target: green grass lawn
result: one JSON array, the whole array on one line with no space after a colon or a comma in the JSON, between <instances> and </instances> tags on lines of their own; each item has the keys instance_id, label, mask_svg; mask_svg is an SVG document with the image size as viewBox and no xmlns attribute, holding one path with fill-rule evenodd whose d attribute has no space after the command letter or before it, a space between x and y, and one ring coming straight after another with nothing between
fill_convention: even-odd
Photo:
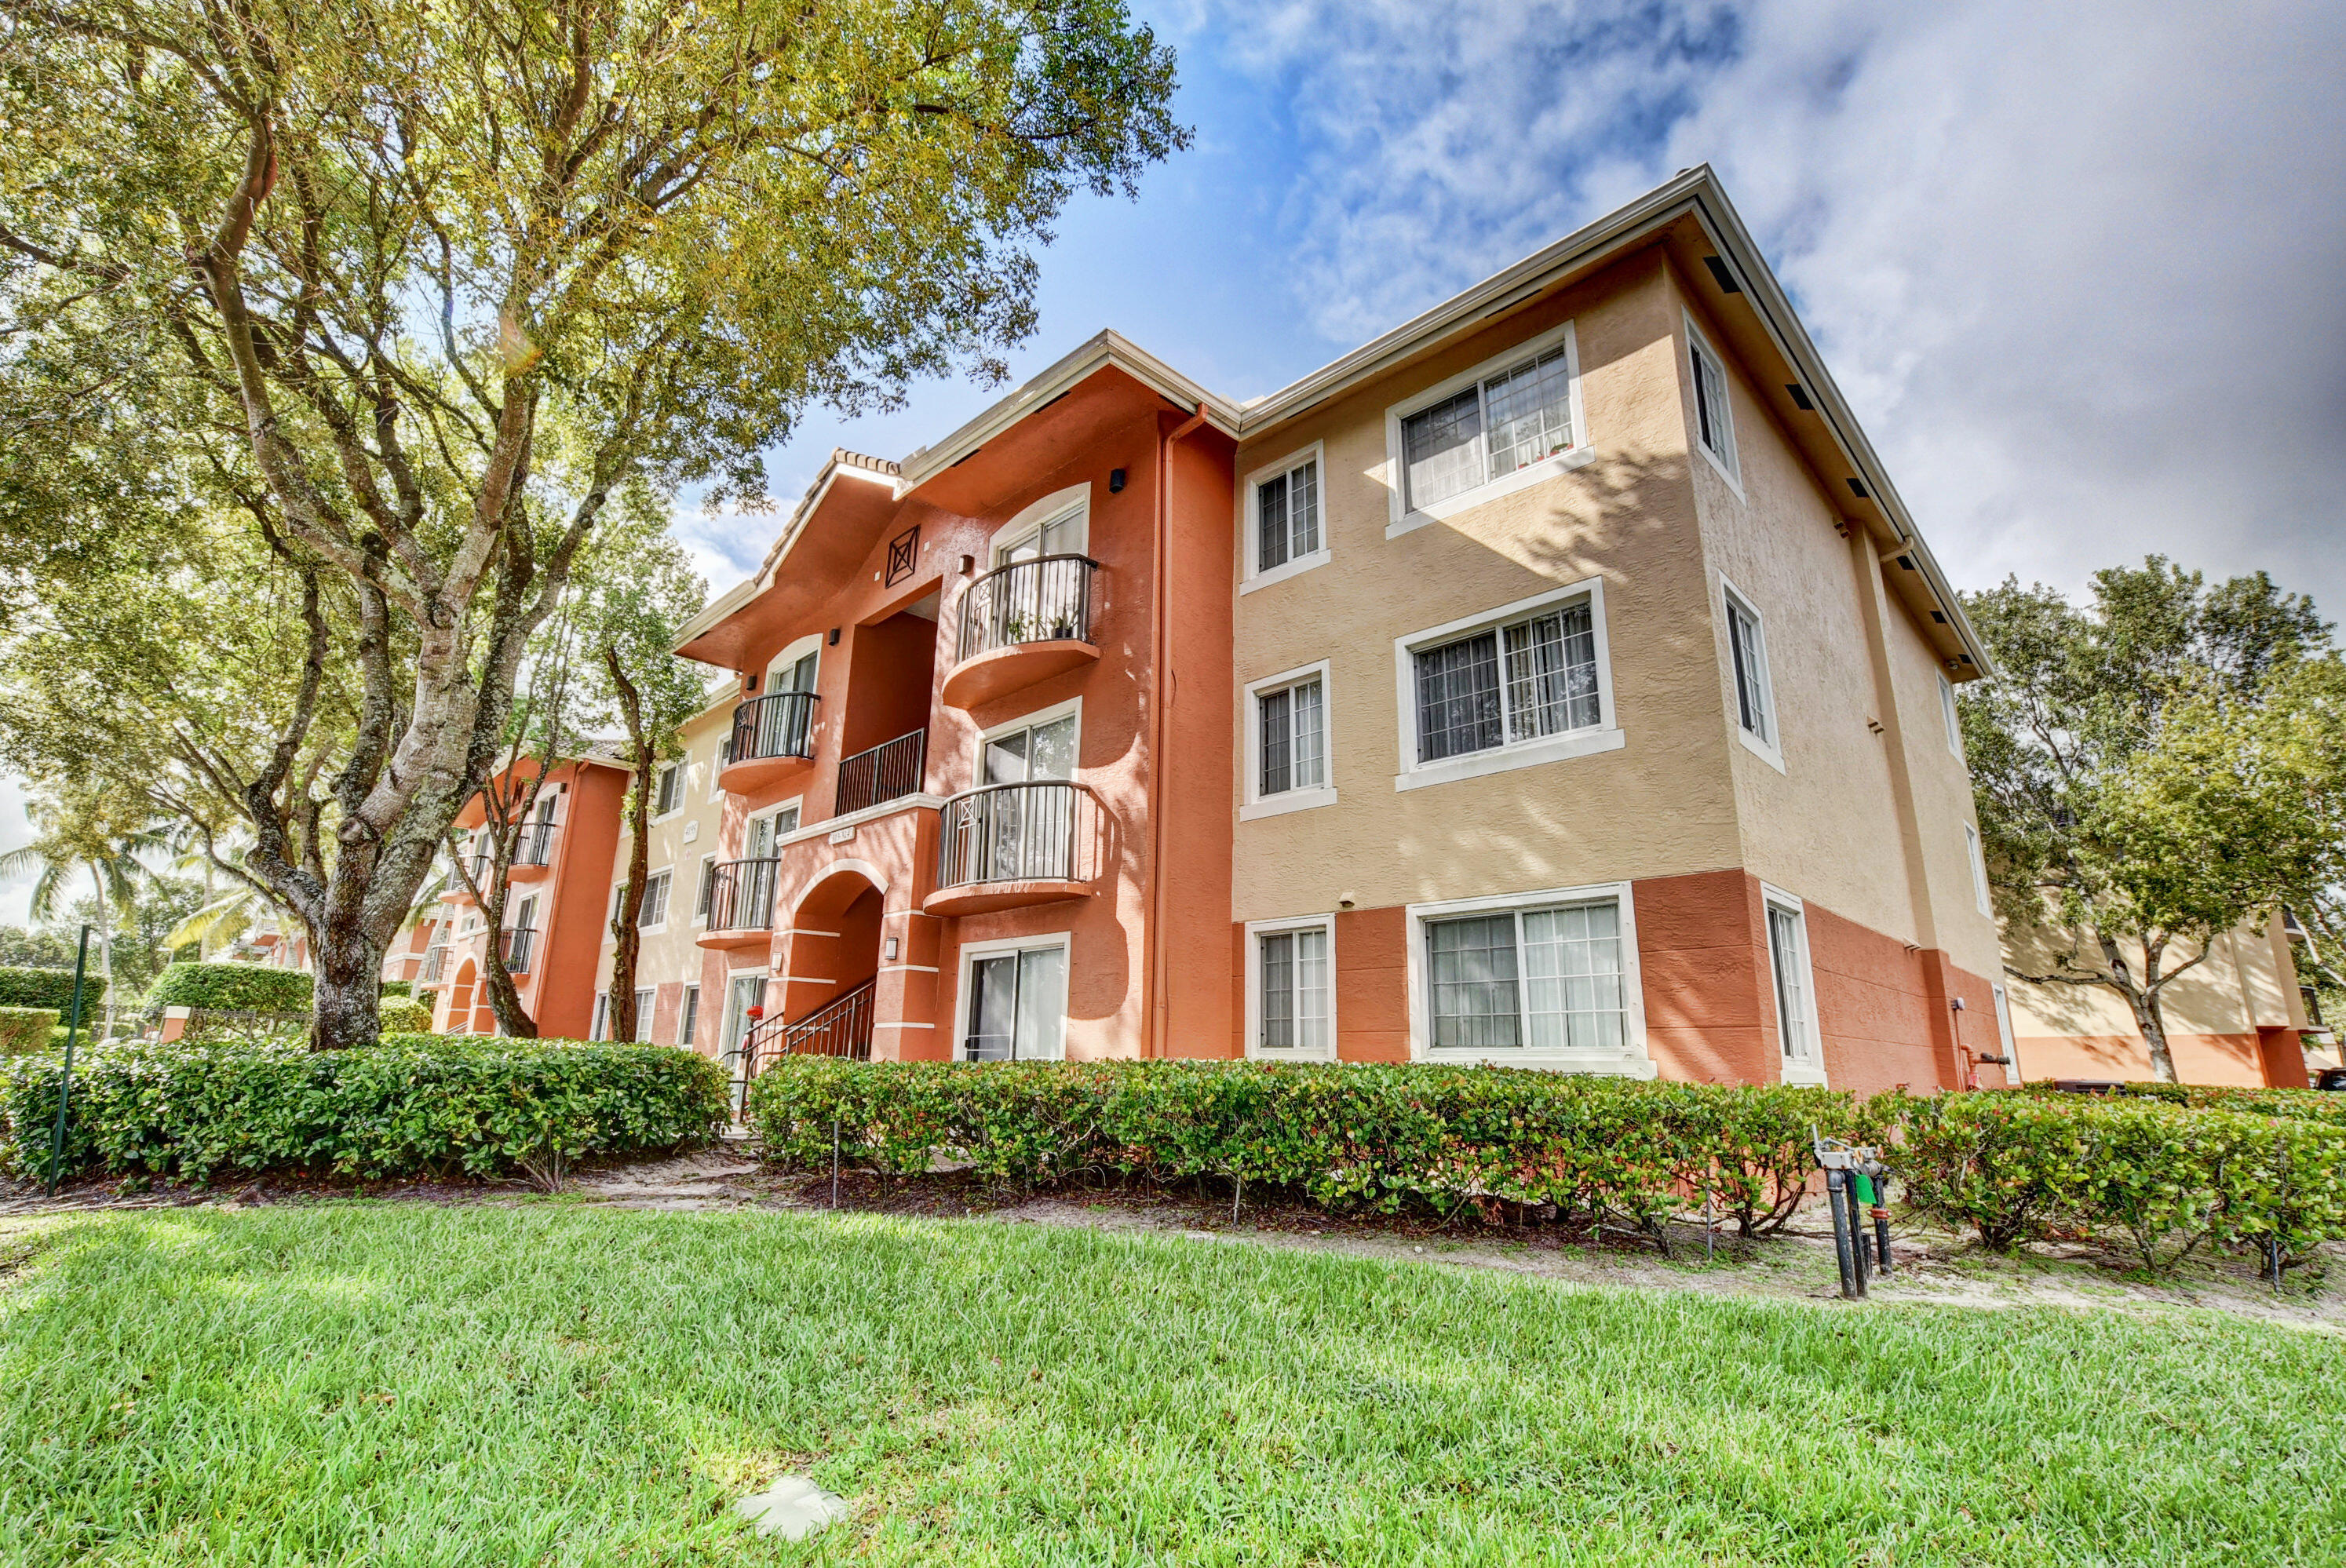
<instances>
[{"instance_id":1,"label":"green grass lawn","mask_svg":"<svg viewBox=\"0 0 2346 1568\"><path fill-rule=\"evenodd\" d=\"M616 1212L556 1202L497 1208L347 1204L241 1212L188 1209L17 1225L0 1249L0 1561L11 1563L1260 1563L2346 1562L2346 1369L2336 1337L2198 1316L1793 1304L1571 1288L1519 1278L1170 1238L882 1217ZM856 1520L800 1546L751 1539L726 1505L783 1471L802 1471L858 1502Z\"/></svg>"}]
</instances>

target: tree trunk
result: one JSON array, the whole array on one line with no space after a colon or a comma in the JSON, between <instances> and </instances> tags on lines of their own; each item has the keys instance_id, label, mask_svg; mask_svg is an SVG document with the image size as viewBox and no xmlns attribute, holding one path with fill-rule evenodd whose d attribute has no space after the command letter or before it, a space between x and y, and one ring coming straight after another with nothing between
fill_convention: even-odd
<instances>
[{"instance_id":1,"label":"tree trunk","mask_svg":"<svg viewBox=\"0 0 2346 1568\"><path fill-rule=\"evenodd\" d=\"M608 1038L632 1041L638 1036L635 1010L635 978L639 948L638 921L648 874L648 828L656 759L644 730L640 695L623 669L615 647L607 644L602 653L617 690L628 738L634 781L628 803L630 846L627 876L613 927L616 947L607 996ZM671 886L668 895L672 901L678 890Z\"/></svg>"},{"instance_id":2,"label":"tree trunk","mask_svg":"<svg viewBox=\"0 0 2346 1568\"><path fill-rule=\"evenodd\" d=\"M2168 1084L2178 1082L2168 1044L2158 994L2164 981L2158 972L2166 939L2163 935L2144 937L2145 973L2137 983L2116 937L2098 929L2096 933L2109 973L2111 988L2127 1000L2147 1049L2155 1082Z\"/></svg>"},{"instance_id":3,"label":"tree trunk","mask_svg":"<svg viewBox=\"0 0 2346 1568\"><path fill-rule=\"evenodd\" d=\"M323 1049L352 1044L373 1044L380 1037L380 974L383 949L362 930L353 929L322 942L313 940L311 959L313 980L311 1048Z\"/></svg>"}]
</instances>

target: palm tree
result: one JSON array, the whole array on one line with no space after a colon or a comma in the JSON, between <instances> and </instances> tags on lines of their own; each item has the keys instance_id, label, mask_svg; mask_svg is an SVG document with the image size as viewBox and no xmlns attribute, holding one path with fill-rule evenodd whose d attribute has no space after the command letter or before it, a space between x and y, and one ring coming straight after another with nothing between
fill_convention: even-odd
<instances>
[{"instance_id":1,"label":"palm tree","mask_svg":"<svg viewBox=\"0 0 2346 1568\"><path fill-rule=\"evenodd\" d=\"M106 982L105 1036L112 1035L117 1003L113 992L112 942L115 911L133 901L139 885L154 875L138 855L168 850L167 837L143 820L126 827L116 801L101 792L71 787L47 791L27 804L26 814L36 830L29 843L0 856L0 877L34 876L28 913L37 921L55 919L70 877L77 871L87 871L97 905L101 973Z\"/></svg>"}]
</instances>

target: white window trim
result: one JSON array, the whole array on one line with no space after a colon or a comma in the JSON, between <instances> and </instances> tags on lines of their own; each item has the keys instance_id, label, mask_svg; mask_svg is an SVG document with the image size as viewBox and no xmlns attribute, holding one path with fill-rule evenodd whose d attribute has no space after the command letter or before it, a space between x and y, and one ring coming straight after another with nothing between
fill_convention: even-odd
<instances>
[{"instance_id":1,"label":"white window trim","mask_svg":"<svg viewBox=\"0 0 2346 1568\"><path fill-rule=\"evenodd\" d=\"M1385 536L1390 539L1593 462L1595 453L1588 441L1574 322L1570 321L1512 346L1480 363L1386 409L1386 474L1389 495L1389 519ZM1547 351L1561 343L1566 355L1569 409L1574 443L1570 450L1496 480L1491 480L1423 508L1413 508L1408 502L1405 452L1401 433L1406 418L1480 382L1494 372Z\"/></svg>"},{"instance_id":2,"label":"white window trim","mask_svg":"<svg viewBox=\"0 0 2346 1568\"><path fill-rule=\"evenodd\" d=\"M761 983L757 997L750 1004L762 1008L771 978L769 966L760 964L727 969L724 975L724 985L719 998L719 1014L716 1024L718 1032L714 1041L721 1062L726 1048L723 1044L734 986L739 980L754 977ZM744 1038L761 1020L744 1019Z\"/></svg>"},{"instance_id":3,"label":"white window trim","mask_svg":"<svg viewBox=\"0 0 2346 1568\"><path fill-rule=\"evenodd\" d=\"M664 779L670 773L677 774L676 804L664 812L656 811L646 819L648 826L665 822L684 812L688 804L689 775L684 771L687 763L679 760L656 764L653 790L653 805L657 805Z\"/></svg>"},{"instance_id":4,"label":"white window trim","mask_svg":"<svg viewBox=\"0 0 2346 1568\"><path fill-rule=\"evenodd\" d=\"M1021 510L989 536L983 569L989 570L1001 565L1000 555L1067 514L1079 509L1086 514L1078 553L1088 554L1088 518L1092 484L1086 482L1051 493Z\"/></svg>"},{"instance_id":5,"label":"white window trim","mask_svg":"<svg viewBox=\"0 0 2346 1568\"><path fill-rule=\"evenodd\" d=\"M1762 934L1769 956L1771 985L1770 996L1770 1009L1780 1009L1775 983L1776 959L1772 933L1765 928L1764 910L1770 906L1788 911L1799 919L1800 959L1803 971L1801 992L1805 1026L1814 1055L1812 1059L1797 1059L1783 1051L1780 1033L1779 1056L1782 1068L1782 1083L1826 1087L1828 1081L1822 1056L1822 1040L1810 940L1807 928L1804 901L1794 895L1762 881L1763 913Z\"/></svg>"},{"instance_id":6,"label":"white window trim","mask_svg":"<svg viewBox=\"0 0 2346 1568\"><path fill-rule=\"evenodd\" d=\"M1062 952L1061 1027L1058 1055L1048 1060L1066 1061L1069 994L1072 984L1071 932L1064 931L964 943L957 956L957 993L954 1005L954 1032L948 1044L948 1059L956 1062L964 1060L961 1054L969 1032L969 1010L974 993L973 972L976 959L1056 946ZM1017 1058L1021 1060L1043 1060L1046 1058Z\"/></svg>"},{"instance_id":7,"label":"white window trim","mask_svg":"<svg viewBox=\"0 0 2346 1568\"><path fill-rule=\"evenodd\" d=\"M1082 699L1079 696L983 729L976 738L972 756L971 789L983 788L985 747L998 737L1073 715L1076 721L1070 752L1075 759L1075 776L1080 779L1084 770L1082 764Z\"/></svg>"},{"instance_id":8,"label":"white window trim","mask_svg":"<svg viewBox=\"0 0 2346 1568\"><path fill-rule=\"evenodd\" d=\"M825 633L812 633L795 639L770 658L767 663L756 697L770 695L775 691L772 682L778 671L792 665L811 652L816 656L817 663L815 689L819 690L822 673L824 640Z\"/></svg>"},{"instance_id":9,"label":"white window trim","mask_svg":"<svg viewBox=\"0 0 2346 1568\"><path fill-rule=\"evenodd\" d=\"M652 883L657 880L666 878L668 882L663 891L660 922L651 925L638 925L638 935L658 935L668 932L672 916L675 888L673 865L646 871L645 891L648 897Z\"/></svg>"},{"instance_id":10,"label":"white window trim","mask_svg":"<svg viewBox=\"0 0 2346 1568\"><path fill-rule=\"evenodd\" d=\"M2023 1079L2016 1054L2016 1043L2010 1013L2007 987L2000 982L1992 983L1993 1003L1997 1024L2002 1054L2004 1057L2004 1073L2008 1087L2022 1084Z\"/></svg>"},{"instance_id":11,"label":"white window trim","mask_svg":"<svg viewBox=\"0 0 2346 1568\"><path fill-rule=\"evenodd\" d=\"M1239 819L1247 821L1334 804L1339 797L1333 785L1334 759L1331 663L1324 659L1314 664L1292 669L1250 683L1243 689L1241 720L1244 726L1243 759L1245 769ZM1259 696L1317 677L1321 687L1323 784L1294 789L1266 798L1260 794L1261 742Z\"/></svg>"},{"instance_id":12,"label":"white window trim","mask_svg":"<svg viewBox=\"0 0 2346 1568\"><path fill-rule=\"evenodd\" d=\"M588 1038L590 1042L601 1042L607 1034L609 992L606 989L597 992L591 1017Z\"/></svg>"},{"instance_id":13,"label":"white window trim","mask_svg":"<svg viewBox=\"0 0 2346 1568\"><path fill-rule=\"evenodd\" d=\"M1239 489L1239 515L1236 531L1241 552L1240 595L1248 594L1328 563L1331 558L1327 488L1328 469L1322 443L1317 442L1274 463L1266 464L1248 474ZM1319 513L1319 547L1268 570L1258 570L1260 559L1258 490L1263 481L1287 473L1308 461L1316 464Z\"/></svg>"},{"instance_id":14,"label":"white window trim","mask_svg":"<svg viewBox=\"0 0 2346 1568\"><path fill-rule=\"evenodd\" d=\"M1973 879L1977 910L1982 915L1993 918L1993 907L1990 885L1984 862L1983 839L1974 824L1967 821L1963 824L1967 857Z\"/></svg>"},{"instance_id":15,"label":"white window trim","mask_svg":"<svg viewBox=\"0 0 2346 1568\"><path fill-rule=\"evenodd\" d=\"M713 871L719 857L713 850L701 856L699 864L699 877L694 887L695 909L689 925L695 929L705 928L708 917L707 913L699 907L701 888L705 881L713 878Z\"/></svg>"},{"instance_id":16,"label":"white window trim","mask_svg":"<svg viewBox=\"0 0 2346 1568\"><path fill-rule=\"evenodd\" d=\"M1658 1073L1648 1054L1640 963L1630 882L1621 881L1580 887L1534 891L1405 906L1407 951L1406 969L1411 1060L1477 1064L1518 1066L1653 1079ZM1425 928L1427 921L1453 917L1609 901L1618 908L1627 1049L1622 1053L1444 1050L1437 1054L1432 1048L1431 992Z\"/></svg>"},{"instance_id":17,"label":"white window trim","mask_svg":"<svg viewBox=\"0 0 2346 1568\"><path fill-rule=\"evenodd\" d=\"M1733 382L1727 361L1688 312L1681 311L1689 344L1687 364L1688 382L1686 410L1688 420L1689 445L1698 450L1725 481L1739 501L1746 498L1739 474L1739 457L1733 411ZM1727 433L1727 451L1724 456L1713 451L1701 438L1699 408L1696 401L1692 356L1698 351L1716 363L1728 405L1719 411Z\"/></svg>"},{"instance_id":18,"label":"white window trim","mask_svg":"<svg viewBox=\"0 0 2346 1568\"><path fill-rule=\"evenodd\" d=\"M1339 987L1336 983L1336 936L1334 913L1326 913L1251 921L1245 923L1245 1055L1250 1059L1279 1061L1333 1061L1337 1059ZM1262 1002L1261 936L1316 930L1326 932L1328 975L1328 1044L1324 1052L1301 1049L1274 1051L1261 1046Z\"/></svg>"},{"instance_id":19,"label":"white window trim","mask_svg":"<svg viewBox=\"0 0 2346 1568\"><path fill-rule=\"evenodd\" d=\"M689 1049L698 1049L700 1021L699 995L702 988L699 982L686 982L680 991L677 1015L678 1038L676 1044Z\"/></svg>"},{"instance_id":20,"label":"white window trim","mask_svg":"<svg viewBox=\"0 0 2346 1568\"><path fill-rule=\"evenodd\" d=\"M1960 761L1967 763L1962 742L1957 698L1953 685L1943 673L1934 672L1939 689L1943 718L1949 752Z\"/></svg>"},{"instance_id":21,"label":"white window trim","mask_svg":"<svg viewBox=\"0 0 2346 1568\"><path fill-rule=\"evenodd\" d=\"M1398 791L1621 748L1627 744L1615 708L1602 578L1591 577L1491 610L1395 638L1394 648L1400 738L1399 764L1393 788ZM1585 596L1590 603L1601 718L1596 727L1525 741L1509 742L1490 749L1420 764L1413 656L1420 649L1495 626L1555 605Z\"/></svg>"},{"instance_id":22,"label":"white window trim","mask_svg":"<svg viewBox=\"0 0 2346 1568\"><path fill-rule=\"evenodd\" d=\"M735 860L748 859L747 850L757 821L796 809L799 825L785 832L778 831L773 841L776 854L785 843L794 841L807 828L804 816L804 795L790 798L743 817L741 834L737 841ZM827 821L822 826L828 829L835 825Z\"/></svg>"},{"instance_id":23,"label":"white window trim","mask_svg":"<svg viewBox=\"0 0 2346 1568\"><path fill-rule=\"evenodd\" d=\"M1732 635L1725 621L1726 608L1722 604L1720 629L1721 650L1726 667L1727 711L1733 732L1745 748L1780 773L1787 772L1781 749L1781 718L1773 696L1772 671L1769 657L1766 618L1754 601L1721 572L1718 575L1724 600L1742 608L1751 618L1758 636L1757 659L1760 674L1760 696L1770 738L1763 741L1742 726Z\"/></svg>"}]
</instances>

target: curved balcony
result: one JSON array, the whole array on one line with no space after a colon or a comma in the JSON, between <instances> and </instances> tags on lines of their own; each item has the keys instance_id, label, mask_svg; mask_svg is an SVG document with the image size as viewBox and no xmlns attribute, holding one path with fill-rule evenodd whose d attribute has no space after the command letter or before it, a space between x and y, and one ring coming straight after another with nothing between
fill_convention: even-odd
<instances>
[{"instance_id":1,"label":"curved balcony","mask_svg":"<svg viewBox=\"0 0 2346 1568\"><path fill-rule=\"evenodd\" d=\"M737 705L719 776L720 787L730 793L754 791L785 780L811 768L815 711L819 699L812 692L773 692Z\"/></svg>"},{"instance_id":2,"label":"curved balcony","mask_svg":"<svg viewBox=\"0 0 2346 1568\"><path fill-rule=\"evenodd\" d=\"M923 912L943 916L979 913L1090 896L1100 876L1105 814L1087 788L1067 780L1037 780L988 787L956 796L942 806L937 888L923 901Z\"/></svg>"},{"instance_id":3,"label":"curved balcony","mask_svg":"<svg viewBox=\"0 0 2346 1568\"><path fill-rule=\"evenodd\" d=\"M780 861L771 858L719 862L711 871L706 929L695 941L703 948L730 949L761 945L770 940Z\"/></svg>"},{"instance_id":4,"label":"curved balcony","mask_svg":"<svg viewBox=\"0 0 2346 1568\"><path fill-rule=\"evenodd\" d=\"M1099 564L1085 556L1066 554L1010 563L973 580L959 599L955 664L944 683L940 697L946 705L967 710L1097 659L1100 652L1092 640L1093 581Z\"/></svg>"},{"instance_id":5,"label":"curved balcony","mask_svg":"<svg viewBox=\"0 0 2346 1568\"><path fill-rule=\"evenodd\" d=\"M555 857L556 824L549 820L525 822L516 836L508 878L512 882L541 879L553 863Z\"/></svg>"}]
</instances>

